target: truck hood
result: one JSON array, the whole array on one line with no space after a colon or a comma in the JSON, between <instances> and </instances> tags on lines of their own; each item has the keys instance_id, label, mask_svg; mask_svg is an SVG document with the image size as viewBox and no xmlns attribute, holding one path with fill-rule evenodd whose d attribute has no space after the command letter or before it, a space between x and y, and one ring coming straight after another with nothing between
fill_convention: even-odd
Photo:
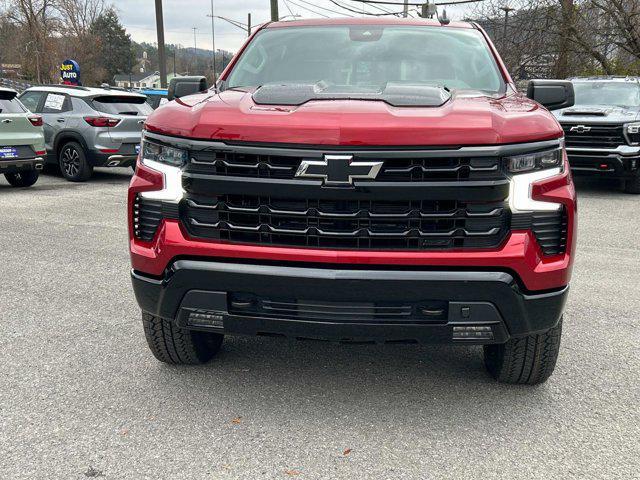
<instances>
[{"instance_id":1,"label":"truck hood","mask_svg":"<svg viewBox=\"0 0 640 480\"><path fill-rule=\"evenodd\" d=\"M618 124L635 121L640 118L640 109L636 107L630 108L614 106L598 105L577 105L572 107L555 111L554 114L561 123L579 123Z\"/></svg>"},{"instance_id":2,"label":"truck hood","mask_svg":"<svg viewBox=\"0 0 640 480\"><path fill-rule=\"evenodd\" d=\"M197 94L171 102L156 110L147 120L145 129L157 133L194 139L242 142L345 146L442 146L489 145L547 140L562 137L562 129L551 113L536 103L519 94L513 93L501 96L489 96L479 92L455 92L449 101L437 107L400 107L376 100L313 100L298 106L256 104L252 97L253 90L236 90L213 93Z\"/></svg>"}]
</instances>

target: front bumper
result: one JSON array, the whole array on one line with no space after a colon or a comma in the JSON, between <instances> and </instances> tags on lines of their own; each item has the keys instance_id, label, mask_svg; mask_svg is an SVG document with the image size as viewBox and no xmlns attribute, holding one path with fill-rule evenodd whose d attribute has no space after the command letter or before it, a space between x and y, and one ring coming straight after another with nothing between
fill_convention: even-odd
<instances>
[{"instance_id":1,"label":"front bumper","mask_svg":"<svg viewBox=\"0 0 640 480\"><path fill-rule=\"evenodd\" d=\"M133 271L132 278L137 301L142 309L160 317L175 320L181 328L211 331L229 334L270 335L355 342L397 342L487 344L505 342L510 338L547 330L557 324L565 304L568 287L549 292L530 294L523 292L511 274L498 271L430 271L409 269L325 268L321 266L291 266L232 263L196 260L177 260L162 278L155 278Z\"/></svg>"},{"instance_id":2,"label":"front bumper","mask_svg":"<svg viewBox=\"0 0 640 480\"><path fill-rule=\"evenodd\" d=\"M3 174L19 173L20 172L32 170L42 170L44 163L44 159L40 157L28 159L22 159L0 160L0 173Z\"/></svg>"},{"instance_id":3,"label":"front bumper","mask_svg":"<svg viewBox=\"0 0 640 480\"><path fill-rule=\"evenodd\" d=\"M566 148L571 168L574 173L584 175L601 175L613 178L629 178L640 174L640 149L627 147L621 150L613 150L597 149L593 150Z\"/></svg>"}]
</instances>

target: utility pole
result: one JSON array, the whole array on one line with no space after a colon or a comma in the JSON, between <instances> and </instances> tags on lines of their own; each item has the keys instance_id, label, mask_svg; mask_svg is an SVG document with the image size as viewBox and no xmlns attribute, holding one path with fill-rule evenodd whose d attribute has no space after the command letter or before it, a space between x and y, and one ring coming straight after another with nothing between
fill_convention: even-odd
<instances>
[{"instance_id":1,"label":"utility pole","mask_svg":"<svg viewBox=\"0 0 640 480\"><path fill-rule=\"evenodd\" d=\"M194 37L194 70L192 74L192 75L196 75L197 73L198 64L197 51L197 32L198 28L197 27L193 27Z\"/></svg>"},{"instance_id":2,"label":"utility pole","mask_svg":"<svg viewBox=\"0 0 640 480\"><path fill-rule=\"evenodd\" d=\"M499 8L505 12L504 23L503 30L502 43L503 55L505 51L506 53L507 47L507 33L509 13L515 10L515 8L512 8L507 5L504 6Z\"/></svg>"},{"instance_id":3,"label":"utility pole","mask_svg":"<svg viewBox=\"0 0 640 480\"><path fill-rule=\"evenodd\" d=\"M408 16L408 0L404 0L403 15L404 18L407 18Z\"/></svg>"},{"instance_id":4,"label":"utility pole","mask_svg":"<svg viewBox=\"0 0 640 480\"><path fill-rule=\"evenodd\" d=\"M422 4L422 6L420 16L423 18L428 18L432 19L437 12L437 7L435 3L431 3L427 1L426 3Z\"/></svg>"},{"instance_id":5,"label":"utility pole","mask_svg":"<svg viewBox=\"0 0 640 480\"><path fill-rule=\"evenodd\" d=\"M163 16L162 0L155 0L156 19L157 37L158 46L159 66L161 88L167 88L167 73L165 49L164 27Z\"/></svg>"},{"instance_id":6,"label":"utility pole","mask_svg":"<svg viewBox=\"0 0 640 480\"><path fill-rule=\"evenodd\" d=\"M213 75L213 81L214 87L217 81L216 60L215 36L215 23L214 4L214 0L211 0L211 17L212 39L213 61L212 65Z\"/></svg>"},{"instance_id":7,"label":"utility pole","mask_svg":"<svg viewBox=\"0 0 640 480\"><path fill-rule=\"evenodd\" d=\"M247 33L248 37L251 36L251 30L252 26L251 13L248 13L247 18L248 19L247 24Z\"/></svg>"},{"instance_id":8,"label":"utility pole","mask_svg":"<svg viewBox=\"0 0 640 480\"><path fill-rule=\"evenodd\" d=\"M278 0L270 0L271 17L271 21L275 22L279 20L278 5Z\"/></svg>"}]
</instances>

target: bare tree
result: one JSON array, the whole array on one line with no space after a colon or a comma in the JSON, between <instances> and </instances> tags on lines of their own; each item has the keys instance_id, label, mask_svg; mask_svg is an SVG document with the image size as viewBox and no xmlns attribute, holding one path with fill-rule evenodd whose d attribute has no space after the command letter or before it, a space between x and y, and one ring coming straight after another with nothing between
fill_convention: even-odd
<instances>
[{"instance_id":1,"label":"bare tree","mask_svg":"<svg viewBox=\"0 0 640 480\"><path fill-rule=\"evenodd\" d=\"M44 79L49 79L51 67L50 56L51 45L49 41L55 23L54 12L56 0L5 0L5 16L20 27L24 38L25 54L22 63L34 69L36 78L40 82Z\"/></svg>"},{"instance_id":2,"label":"bare tree","mask_svg":"<svg viewBox=\"0 0 640 480\"><path fill-rule=\"evenodd\" d=\"M105 0L57 0L56 8L63 19L65 24L70 27L71 31L76 37L81 38L88 32L90 26L105 10Z\"/></svg>"}]
</instances>

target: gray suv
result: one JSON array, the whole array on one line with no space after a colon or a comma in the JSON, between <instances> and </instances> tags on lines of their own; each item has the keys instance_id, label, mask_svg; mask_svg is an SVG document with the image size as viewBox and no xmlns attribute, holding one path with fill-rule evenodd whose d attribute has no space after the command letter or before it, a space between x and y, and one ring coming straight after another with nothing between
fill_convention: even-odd
<instances>
[{"instance_id":1,"label":"gray suv","mask_svg":"<svg viewBox=\"0 0 640 480\"><path fill-rule=\"evenodd\" d=\"M94 167L135 166L143 125L147 117L153 110L146 101L146 97L136 93L114 89L79 87L53 85L34 87L26 90L20 97L21 102L32 112L42 115L44 122L44 131L47 154L46 163L58 165L64 177L73 182L86 181L91 177Z\"/></svg>"},{"instance_id":2,"label":"gray suv","mask_svg":"<svg viewBox=\"0 0 640 480\"><path fill-rule=\"evenodd\" d=\"M587 78L572 78L575 94L575 103L574 107L553 111L565 132L566 146L572 171L579 174L603 175L623 179L627 193L640 194L640 78L630 77L591 77Z\"/></svg>"}]
</instances>

